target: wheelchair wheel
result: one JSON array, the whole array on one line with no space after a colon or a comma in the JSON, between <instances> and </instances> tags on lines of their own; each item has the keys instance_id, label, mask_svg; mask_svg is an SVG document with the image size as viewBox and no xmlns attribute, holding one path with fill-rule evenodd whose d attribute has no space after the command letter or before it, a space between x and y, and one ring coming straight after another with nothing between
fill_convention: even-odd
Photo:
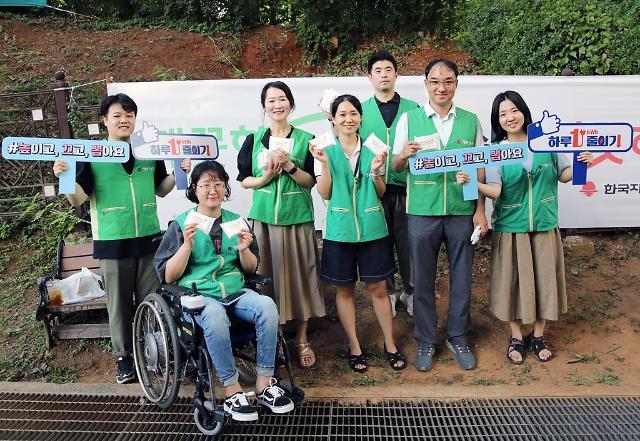
<instances>
[{"instance_id":1,"label":"wheelchair wheel","mask_svg":"<svg viewBox=\"0 0 640 441\"><path fill-rule=\"evenodd\" d=\"M255 362L256 356L256 349L255 342L249 341L243 345L234 350L234 359L236 367L238 371L240 381L247 385L253 386L255 384L257 377Z\"/></svg>"},{"instance_id":2,"label":"wheelchair wheel","mask_svg":"<svg viewBox=\"0 0 640 441\"><path fill-rule=\"evenodd\" d=\"M208 424L204 414L203 416L197 406L194 408L194 422L201 433L210 436L214 436L218 434L222 431L224 425L224 421L217 421L213 418L216 411L221 412L221 409L216 409L217 405L214 387L214 380L212 372L212 367L209 359L207 359L206 366L208 386L201 397L203 401L203 406L208 415L210 421Z\"/></svg>"},{"instance_id":3,"label":"wheelchair wheel","mask_svg":"<svg viewBox=\"0 0 640 441\"><path fill-rule=\"evenodd\" d=\"M194 420L195 424L202 434L209 436L214 436L218 435L221 431L224 425L224 423L214 420L208 425L198 409L199 408L195 408L194 413ZM211 401L207 401L203 404L207 411L213 413L214 409Z\"/></svg>"},{"instance_id":4,"label":"wheelchair wheel","mask_svg":"<svg viewBox=\"0 0 640 441\"><path fill-rule=\"evenodd\" d=\"M146 397L160 408L166 409L175 402L179 388L180 374L180 355L178 343L177 330L172 314L165 300L157 293L148 294L142 303L137 308L134 320L134 358L139 382Z\"/></svg>"}]
</instances>

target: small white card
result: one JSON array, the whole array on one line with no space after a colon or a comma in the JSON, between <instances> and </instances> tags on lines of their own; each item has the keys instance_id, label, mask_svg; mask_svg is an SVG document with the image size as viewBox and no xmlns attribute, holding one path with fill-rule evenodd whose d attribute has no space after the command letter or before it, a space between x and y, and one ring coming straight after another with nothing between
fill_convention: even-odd
<instances>
[{"instance_id":1,"label":"small white card","mask_svg":"<svg viewBox=\"0 0 640 441\"><path fill-rule=\"evenodd\" d=\"M437 134L416 137L413 142L420 144L420 150L440 150L440 142L439 135Z\"/></svg>"},{"instance_id":2,"label":"small white card","mask_svg":"<svg viewBox=\"0 0 640 441\"><path fill-rule=\"evenodd\" d=\"M266 169L268 165L270 158L271 151L264 149L258 153L257 158L258 163L258 167L262 169Z\"/></svg>"},{"instance_id":3,"label":"small white card","mask_svg":"<svg viewBox=\"0 0 640 441\"><path fill-rule=\"evenodd\" d=\"M319 108L326 113L330 113L331 105L334 100L338 95L337 91L331 88L324 90L323 95L319 104Z\"/></svg>"},{"instance_id":4,"label":"small white card","mask_svg":"<svg viewBox=\"0 0 640 441\"><path fill-rule=\"evenodd\" d=\"M240 217L234 220L222 223L221 226L223 230L227 237L231 238L237 235L243 231L249 231L248 225L244 219Z\"/></svg>"},{"instance_id":5,"label":"small white card","mask_svg":"<svg viewBox=\"0 0 640 441\"><path fill-rule=\"evenodd\" d=\"M269 150L274 150L278 149L290 155L293 149L294 140L290 138L286 138L278 137L271 136L269 142Z\"/></svg>"},{"instance_id":6,"label":"small white card","mask_svg":"<svg viewBox=\"0 0 640 441\"><path fill-rule=\"evenodd\" d=\"M474 245L479 241L481 233L481 229L480 225L477 225L472 234L470 238L471 244Z\"/></svg>"},{"instance_id":7,"label":"small white card","mask_svg":"<svg viewBox=\"0 0 640 441\"><path fill-rule=\"evenodd\" d=\"M215 220L216 219L202 214L194 210L190 212L187 216L185 220L185 225L189 225L195 223L197 228L204 232L205 234L209 234Z\"/></svg>"},{"instance_id":8,"label":"small white card","mask_svg":"<svg viewBox=\"0 0 640 441\"><path fill-rule=\"evenodd\" d=\"M309 141L310 144L317 150L323 150L328 147L334 145L336 141L332 132L326 132L321 135Z\"/></svg>"},{"instance_id":9,"label":"small white card","mask_svg":"<svg viewBox=\"0 0 640 441\"><path fill-rule=\"evenodd\" d=\"M376 155L389 150L389 146L388 146L373 133L371 133L365 141L363 145Z\"/></svg>"}]
</instances>

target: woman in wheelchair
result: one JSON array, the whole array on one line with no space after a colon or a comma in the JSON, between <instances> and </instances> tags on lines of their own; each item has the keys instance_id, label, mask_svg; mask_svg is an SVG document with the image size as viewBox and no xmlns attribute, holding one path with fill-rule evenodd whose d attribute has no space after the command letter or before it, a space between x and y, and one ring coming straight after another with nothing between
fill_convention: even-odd
<instances>
[{"instance_id":1,"label":"woman in wheelchair","mask_svg":"<svg viewBox=\"0 0 640 441\"><path fill-rule=\"evenodd\" d=\"M195 283L199 293L205 296L206 305L200 314L194 316L198 325L202 327L205 341L219 379L225 390L224 410L236 421L253 421L259 418L257 412L240 385L238 372L234 363L229 329L230 323L229 317L233 316L255 325L257 341L256 354L256 387L258 403L268 408L274 413L285 413L293 410L294 404L277 384L274 375L279 318L276 306L271 298L245 288L244 293L236 298L235 294L244 288L244 273L253 275L258 265L258 248L251 231L239 231L237 239L227 236L221 227L222 223L237 220L240 216L222 208L222 202L230 197L229 177L222 165L215 161L204 161L194 168L186 194L188 199L198 204L195 208L182 213L169 226L156 253L155 266L161 280L190 288ZM190 222L195 217L197 222Z\"/></svg>"}]
</instances>

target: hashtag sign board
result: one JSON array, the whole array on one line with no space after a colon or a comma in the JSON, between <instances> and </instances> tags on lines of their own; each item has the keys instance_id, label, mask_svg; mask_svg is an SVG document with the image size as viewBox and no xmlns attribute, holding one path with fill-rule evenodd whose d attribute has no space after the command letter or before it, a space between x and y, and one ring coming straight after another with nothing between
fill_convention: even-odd
<instances>
[{"instance_id":1,"label":"hashtag sign board","mask_svg":"<svg viewBox=\"0 0 640 441\"><path fill-rule=\"evenodd\" d=\"M8 160L48 161L63 160L67 163L68 169L59 175L59 194L75 194L76 162L108 162L123 163L128 161L130 152L129 146L126 142L118 141L102 141L71 139L16 137L5 137L2 142L2 157Z\"/></svg>"},{"instance_id":2,"label":"hashtag sign board","mask_svg":"<svg viewBox=\"0 0 640 441\"><path fill-rule=\"evenodd\" d=\"M187 176L180 166L181 160L187 158L197 160L215 159L219 156L218 142L215 136L199 134L162 134L155 126L144 121L141 131L133 133L131 140L134 155L137 159L152 160L173 160L176 179L176 185L178 189L187 189Z\"/></svg>"},{"instance_id":3,"label":"hashtag sign board","mask_svg":"<svg viewBox=\"0 0 640 441\"><path fill-rule=\"evenodd\" d=\"M448 172L465 171L469 176L469 182L463 185L463 192L464 200L474 200L478 198L477 169L492 166L500 166L524 162L528 157L527 143L509 143L460 149L419 152L409 160L409 168L411 173L415 175Z\"/></svg>"},{"instance_id":4,"label":"hashtag sign board","mask_svg":"<svg viewBox=\"0 0 640 441\"><path fill-rule=\"evenodd\" d=\"M528 126L528 148L533 152L574 153L573 168L573 185L582 185L586 184L587 164L577 160L577 156L583 151L596 152L625 152L631 150L633 137L633 127L627 122L562 122L557 115L550 115L549 110L544 110L542 120L533 123Z\"/></svg>"}]
</instances>

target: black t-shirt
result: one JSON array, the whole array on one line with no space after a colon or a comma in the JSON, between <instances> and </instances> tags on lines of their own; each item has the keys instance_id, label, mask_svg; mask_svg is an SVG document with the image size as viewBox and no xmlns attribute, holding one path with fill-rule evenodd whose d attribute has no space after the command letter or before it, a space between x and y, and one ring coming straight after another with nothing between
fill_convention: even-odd
<instances>
[{"instance_id":1,"label":"black t-shirt","mask_svg":"<svg viewBox=\"0 0 640 441\"><path fill-rule=\"evenodd\" d=\"M239 173L237 179L238 181L242 181L247 177L253 176L252 165L252 160L254 140L254 134L252 133L246 137L238 155L237 162L237 166ZM314 159L311 154L307 154L303 168L303 170L311 175L315 180L314 165ZM267 129L261 141L264 146L268 149L271 133L270 129ZM286 137L286 138L290 138L293 130L293 128Z\"/></svg>"},{"instance_id":2,"label":"black t-shirt","mask_svg":"<svg viewBox=\"0 0 640 441\"><path fill-rule=\"evenodd\" d=\"M400 95L396 92L391 100L387 102L382 102L376 97L374 97L384 121L387 128L391 127L399 109L400 99Z\"/></svg>"},{"instance_id":3,"label":"black t-shirt","mask_svg":"<svg viewBox=\"0 0 640 441\"><path fill-rule=\"evenodd\" d=\"M128 239L108 240L93 240L93 257L96 259L117 259L135 257L140 257L155 252L158 246L159 242L152 240L160 235L159 233L153 235ZM88 196L92 195L94 188L94 181L90 163L78 162L76 172L76 181ZM154 161L155 166L154 175L154 184L156 188L168 175L164 161ZM135 158L131 155L128 161L122 165L127 174L131 174L134 168Z\"/></svg>"}]
</instances>

